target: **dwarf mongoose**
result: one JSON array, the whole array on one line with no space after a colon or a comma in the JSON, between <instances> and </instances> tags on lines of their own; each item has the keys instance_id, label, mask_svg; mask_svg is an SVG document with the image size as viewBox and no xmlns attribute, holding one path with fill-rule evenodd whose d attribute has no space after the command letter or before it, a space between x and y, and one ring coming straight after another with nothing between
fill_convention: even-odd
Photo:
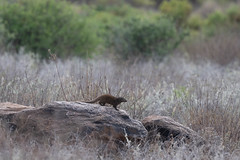
<instances>
[{"instance_id":1,"label":"dwarf mongoose","mask_svg":"<svg viewBox=\"0 0 240 160\"><path fill-rule=\"evenodd\" d=\"M95 103L99 101L99 103L102 107L103 106L107 103L107 104L111 104L117 111L118 109L117 110L117 105L118 105L122 102L127 102L127 100L125 98L121 97L115 97L109 94L105 94L101 96L100 96L95 99L91 101L87 101L86 103Z\"/></svg>"}]
</instances>

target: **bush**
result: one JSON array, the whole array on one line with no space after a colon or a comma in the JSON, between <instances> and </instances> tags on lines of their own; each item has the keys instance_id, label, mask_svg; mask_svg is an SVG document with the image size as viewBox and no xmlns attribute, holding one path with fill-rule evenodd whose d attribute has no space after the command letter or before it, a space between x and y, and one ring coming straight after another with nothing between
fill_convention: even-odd
<instances>
[{"instance_id":1,"label":"bush","mask_svg":"<svg viewBox=\"0 0 240 160\"><path fill-rule=\"evenodd\" d=\"M230 22L235 23L240 23L240 7L236 5L232 5L234 6L230 6L227 10L227 14L228 18L230 21Z\"/></svg>"},{"instance_id":2,"label":"bush","mask_svg":"<svg viewBox=\"0 0 240 160\"><path fill-rule=\"evenodd\" d=\"M86 22L88 27L92 28L92 30L97 33L95 34L98 36L99 42L102 45L98 48L98 52L101 48L100 52L105 52L108 47L108 40L109 36L111 33L109 32L113 26L117 26L122 22L132 17L143 17L147 18L151 17L159 17L159 13L155 12L151 12L134 8L129 5L125 5L113 6L104 6L104 8L99 8L99 6L81 6L81 13L85 12L84 13L87 17Z\"/></svg>"},{"instance_id":3,"label":"bush","mask_svg":"<svg viewBox=\"0 0 240 160\"><path fill-rule=\"evenodd\" d=\"M113 16L120 17L118 18L123 18L135 15L144 13L144 10L137 9L127 4L118 4L120 5L107 6L107 5L102 8L100 10L98 6L96 9L97 11L101 11L106 12L112 15Z\"/></svg>"},{"instance_id":4,"label":"bush","mask_svg":"<svg viewBox=\"0 0 240 160\"><path fill-rule=\"evenodd\" d=\"M110 26L117 24L119 24L118 23L120 19L112 14L111 14L107 12L98 12L97 10L97 12L90 16L89 15L86 21L87 25L87 26L91 27L93 31L95 31L98 37L99 41L104 49L106 41Z\"/></svg>"},{"instance_id":5,"label":"bush","mask_svg":"<svg viewBox=\"0 0 240 160\"><path fill-rule=\"evenodd\" d=\"M187 22L187 26L191 29L196 30L200 30L204 23L203 18L199 15L194 15L190 16L190 17Z\"/></svg>"},{"instance_id":6,"label":"bush","mask_svg":"<svg viewBox=\"0 0 240 160\"><path fill-rule=\"evenodd\" d=\"M211 26L215 26L227 24L226 23L227 18L225 14L220 11L215 11L217 12L214 12L208 16L207 21L207 25Z\"/></svg>"},{"instance_id":7,"label":"bush","mask_svg":"<svg viewBox=\"0 0 240 160\"><path fill-rule=\"evenodd\" d=\"M11 40L15 44L17 51L20 47L24 47L27 50L36 53L40 53L42 57L48 57L48 52L46 51L50 48L59 55L63 57L64 56L75 54L76 55L84 56L88 53L94 50L97 44L97 40L91 32L85 25L84 20L75 12L70 4L64 1L48 0L16 0L16 2L9 2L5 0L1 0L0 17L2 17L4 24L9 32L15 35Z\"/></svg>"},{"instance_id":8,"label":"bush","mask_svg":"<svg viewBox=\"0 0 240 160\"><path fill-rule=\"evenodd\" d=\"M227 27L228 23L228 20L226 15L220 11L216 11L212 13L211 13L206 20L205 26L204 26L203 30L207 36L212 36L219 31Z\"/></svg>"},{"instance_id":9,"label":"bush","mask_svg":"<svg viewBox=\"0 0 240 160\"><path fill-rule=\"evenodd\" d=\"M185 23L192 10L192 7L190 3L186 0L172 0L168 1L164 1L160 6L160 11L165 14L171 17L176 21L178 25L181 25Z\"/></svg>"},{"instance_id":10,"label":"bush","mask_svg":"<svg viewBox=\"0 0 240 160\"><path fill-rule=\"evenodd\" d=\"M155 56L161 58L168 53L175 49L176 47L183 38L183 34L178 34L175 26L173 22L166 18L163 17L157 20L145 19L133 18L125 21L121 24L112 28L112 32L109 39L109 46L113 47L115 53L117 53L121 57L126 59L138 57L147 58Z\"/></svg>"},{"instance_id":11,"label":"bush","mask_svg":"<svg viewBox=\"0 0 240 160\"><path fill-rule=\"evenodd\" d=\"M152 6L154 6L154 2L151 0L131 0L131 2L133 5L134 6L140 7L143 6L147 7Z\"/></svg>"},{"instance_id":12,"label":"bush","mask_svg":"<svg viewBox=\"0 0 240 160\"><path fill-rule=\"evenodd\" d=\"M1 18L0 21L0 51L5 49L9 47L5 45L8 43L7 40L12 37L14 36L8 32L6 28L2 22ZM10 45L10 42L9 43Z\"/></svg>"}]
</instances>

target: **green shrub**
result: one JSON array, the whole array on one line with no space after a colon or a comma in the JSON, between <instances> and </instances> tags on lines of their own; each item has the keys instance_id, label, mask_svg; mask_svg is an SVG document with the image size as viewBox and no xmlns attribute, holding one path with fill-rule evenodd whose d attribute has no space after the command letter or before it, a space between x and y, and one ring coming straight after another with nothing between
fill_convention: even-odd
<instances>
[{"instance_id":1,"label":"green shrub","mask_svg":"<svg viewBox=\"0 0 240 160\"><path fill-rule=\"evenodd\" d=\"M0 18L0 51L1 51L5 44L5 39L6 41L5 35L7 32L5 27L3 23L2 25L2 21Z\"/></svg>"},{"instance_id":2,"label":"green shrub","mask_svg":"<svg viewBox=\"0 0 240 160\"><path fill-rule=\"evenodd\" d=\"M232 6L231 6L227 9L227 13L228 19L231 21L229 22L236 23L240 23L240 6L234 5Z\"/></svg>"},{"instance_id":3,"label":"green shrub","mask_svg":"<svg viewBox=\"0 0 240 160\"><path fill-rule=\"evenodd\" d=\"M147 7L152 6L154 5L154 1L150 0L132 0L131 3L135 6L139 6L137 7L143 6Z\"/></svg>"},{"instance_id":4,"label":"green shrub","mask_svg":"<svg viewBox=\"0 0 240 160\"><path fill-rule=\"evenodd\" d=\"M227 20L227 16L223 13L220 11L216 11L212 13L208 16L207 21L207 25L210 26L215 26L222 25L226 24Z\"/></svg>"},{"instance_id":5,"label":"green shrub","mask_svg":"<svg viewBox=\"0 0 240 160\"><path fill-rule=\"evenodd\" d=\"M112 14L107 12L102 12L104 11L98 12L97 10L97 12L90 16L89 15L86 21L87 25L87 26L91 27L93 31L95 31L98 37L99 41L99 42L103 47L103 48L105 47L105 43L107 39L106 38L108 34L110 27L118 23L120 19Z\"/></svg>"},{"instance_id":6,"label":"green shrub","mask_svg":"<svg viewBox=\"0 0 240 160\"><path fill-rule=\"evenodd\" d=\"M171 17L176 21L178 25L181 25L185 23L192 10L192 7L190 3L186 0L172 0L168 1L164 1L160 6L160 11L165 14Z\"/></svg>"},{"instance_id":7,"label":"green shrub","mask_svg":"<svg viewBox=\"0 0 240 160\"><path fill-rule=\"evenodd\" d=\"M9 33L5 26L2 22L2 20L0 17L0 52L1 50L10 49L12 47L11 42L11 41L8 40L14 37L14 35Z\"/></svg>"},{"instance_id":8,"label":"green shrub","mask_svg":"<svg viewBox=\"0 0 240 160\"><path fill-rule=\"evenodd\" d=\"M203 18L199 15L192 15L192 17L191 15L187 21L187 26L191 29L196 30L200 30L204 23Z\"/></svg>"},{"instance_id":9,"label":"green shrub","mask_svg":"<svg viewBox=\"0 0 240 160\"><path fill-rule=\"evenodd\" d=\"M27 50L31 51L35 53L40 53L42 57L48 57L48 49L51 49L60 56L66 56L76 54L74 55L84 56L88 53L94 50L97 44L97 39L88 27L86 27L83 19L75 12L70 4L64 1L48 0L17 0L14 2L9 2L5 0L1 0L0 16L3 20L3 22L9 32L15 36L11 40L17 48L23 47Z\"/></svg>"},{"instance_id":10,"label":"green shrub","mask_svg":"<svg viewBox=\"0 0 240 160\"><path fill-rule=\"evenodd\" d=\"M118 17L123 18L131 16L138 14L145 11L138 9L137 9L127 4L118 4L120 5L106 6L105 6L104 10L101 10L113 15L114 16Z\"/></svg>"},{"instance_id":11,"label":"green shrub","mask_svg":"<svg viewBox=\"0 0 240 160\"><path fill-rule=\"evenodd\" d=\"M227 27L228 23L228 20L226 15L220 11L216 11L212 13L207 17L205 25L203 29L203 30L207 36L212 36L219 31Z\"/></svg>"},{"instance_id":12,"label":"green shrub","mask_svg":"<svg viewBox=\"0 0 240 160\"><path fill-rule=\"evenodd\" d=\"M95 7L96 5L96 10L99 11L104 11L110 7L119 6L123 5L124 3L124 1L114 0L98 0L94 2Z\"/></svg>"},{"instance_id":13,"label":"green shrub","mask_svg":"<svg viewBox=\"0 0 240 160\"><path fill-rule=\"evenodd\" d=\"M182 40L183 36L177 32L176 28L173 22L166 18L163 17L157 20L145 19L133 18L129 20L125 20L122 24L118 24L117 26L113 27L109 40L109 46L113 48L114 52L124 59L139 57L144 58L149 58L155 56L161 58L168 53L175 49L179 42Z\"/></svg>"},{"instance_id":14,"label":"green shrub","mask_svg":"<svg viewBox=\"0 0 240 160\"><path fill-rule=\"evenodd\" d=\"M88 9L83 9L88 13L86 22L88 26L92 28L96 32L98 36L101 41L101 45L106 48L106 43L109 34L112 34L108 32L112 26L117 26L123 21L128 19L132 17L150 18L159 16L159 13L142 10L134 8L128 5L122 5L118 6L107 6L102 10L98 10L98 6L97 8L93 8L89 11Z\"/></svg>"}]
</instances>

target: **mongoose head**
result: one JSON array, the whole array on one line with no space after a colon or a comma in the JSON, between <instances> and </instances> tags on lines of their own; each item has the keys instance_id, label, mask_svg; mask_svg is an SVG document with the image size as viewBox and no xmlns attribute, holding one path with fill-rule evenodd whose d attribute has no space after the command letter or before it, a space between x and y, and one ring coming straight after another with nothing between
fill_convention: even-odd
<instances>
[{"instance_id":1,"label":"mongoose head","mask_svg":"<svg viewBox=\"0 0 240 160\"><path fill-rule=\"evenodd\" d=\"M120 98L117 98L119 102L126 102L128 101L124 98L122 97L118 97Z\"/></svg>"}]
</instances>

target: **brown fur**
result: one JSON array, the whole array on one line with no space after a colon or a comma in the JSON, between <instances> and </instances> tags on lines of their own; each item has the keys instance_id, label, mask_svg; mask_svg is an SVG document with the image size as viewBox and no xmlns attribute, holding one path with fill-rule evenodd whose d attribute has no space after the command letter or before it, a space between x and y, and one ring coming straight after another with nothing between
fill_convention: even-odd
<instances>
[{"instance_id":1,"label":"brown fur","mask_svg":"<svg viewBox=\"0 0 240 160\"><path fill-rule=\"evenodd\" d=\"M100 96L95 99L91 101L87 101L86 103L94 103L99 102L100 105L103 106L106 104L110 104L117 110L118 110L117 107L120 103L124 102L128 102L127 101L125 98L121 97L115 97L109 94L105 94L105 95Z\"/></svg>"}]
</instances>

